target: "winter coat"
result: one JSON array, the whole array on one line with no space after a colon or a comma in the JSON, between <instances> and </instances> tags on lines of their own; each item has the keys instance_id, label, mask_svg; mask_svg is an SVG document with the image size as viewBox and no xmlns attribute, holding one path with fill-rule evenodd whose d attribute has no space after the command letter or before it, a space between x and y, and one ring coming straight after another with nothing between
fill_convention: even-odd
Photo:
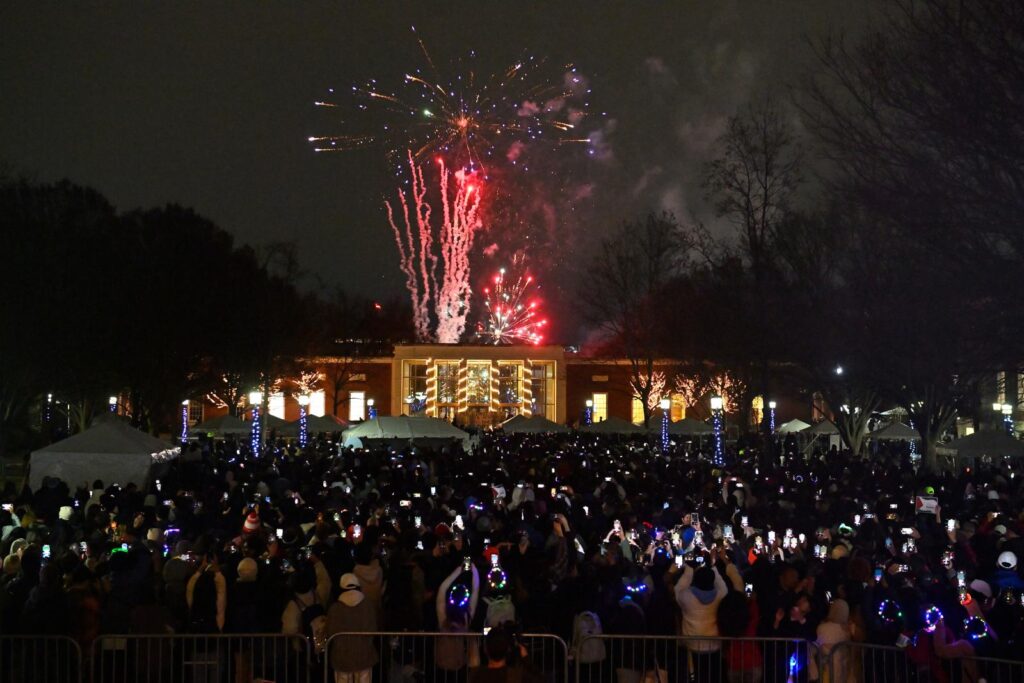
<instances>
[{"instance_id":1,"label":"winter coat","mask_svg":"<svg viewBox=\"0 0 1024 683\"><path fill-rule=\"evenodd\" d=\"M338 633L350 633L373 632L377 627L377 612L373 603L357 591L346 591L329 607L327 615L327 631L328 637ZM377 664L379 657L374 636L343 636L330 639L330 662L334 671L352 673L372 668Z\"/></svg>"},{"instance_id":2,"label":"winter coat","mask_svg":"<svg viewBox=\"0 0 1024 683\"><path fill-rule=\"evenodd\" d=\"M718 605L728 592L726 584L716 568L712 569L715 578L713 588L702 595L698 595L699 590L692 587L694 569L687 564L675 587L675 598L682 612L682 618L680 634L684 636L699 636L705 638L716 638L719 634L717 620ZM694 640L685 642L687 648L696 652L712 652L720 649L720 643L712 640ZM727 568L727 574L737 590L742 589L742 582L735 567L730 564Z\"/></svg>"}]
</instances>

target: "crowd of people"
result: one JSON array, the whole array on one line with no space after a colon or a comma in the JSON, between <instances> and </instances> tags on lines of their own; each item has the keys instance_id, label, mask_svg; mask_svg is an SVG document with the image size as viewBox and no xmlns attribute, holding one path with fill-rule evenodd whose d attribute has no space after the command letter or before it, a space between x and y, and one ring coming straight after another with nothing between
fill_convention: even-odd
<instances>
[{"instance_id":1,"label":"crowd of people","mask_svg":"<svg viewBox=\"0 0 1024 683\"><path fill-rule=\"evenodd\" d=\"M767 671L786 666L788 678L824 678L805 655L769 657L740 637L804 640L826 656L843 641L902 647L910 661L941 679L948 662L974 656L1022 659L1022 484L1010 463L985 463L940 473L921 473L907 451L885 448L860 458L835 450L805 454L794 443L764 435L736 443L720 466L685 443L661 452L660 440L589 435L510 435L499 431L482 434L472 454L458 446L344 448L325 434L305 447L275 441L255 455L244 442L199 440L184 447L181 457L156 469L146 486L47 479L37 492L6 487L0 519L0 634L68 634L86 651L101 634L218 633L282 633L305 637L345 680L367 681L381 654L377 640L324 649L333 633L374 632L488 633L482 663L455 639L439 640L429 666L486 682L487 663L516 658L518 632L560 635L581 666L616 657L615 668L646 668L585 639L590 634L685 636L672 649L680 655L653 664L674 678L688 666L710 680L761 680ZM858 663L851 656L831 668L836 681L853 677Z\"/></svg>"}]
</instances>

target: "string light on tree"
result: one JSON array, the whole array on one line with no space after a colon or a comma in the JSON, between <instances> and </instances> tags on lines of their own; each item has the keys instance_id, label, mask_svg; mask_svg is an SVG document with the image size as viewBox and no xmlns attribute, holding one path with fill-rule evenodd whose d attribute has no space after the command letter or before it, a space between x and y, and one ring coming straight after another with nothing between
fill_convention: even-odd
<instances>
[{"instance_id":1,"label":"string light on tree","mask_svg":"<svg viewBox=\"0 0 1024 683\"><path fill-rule=\"evenodd\" d=\"M113 413L117 413L118 404L118 400L116 396L110 396L108 400L109 412Z\"/></svg>"},{"instance_id":2,"label":"string light on tree","mask_svg":"<svg viewBox=\"0 0 1024 683\"><path fill-rule=\"evenodd\" d=\"M585 410L584 421L587 426L593 424L593 409L594 403L592 399L587 399L585 403Z\"/></svg>"},{"instance_id":3,"label":"string light on tree","mask_svg":"<svg viewBox=\"0 0 1024 683\"><path fill-rule=\"evenodd\" d=\"M373 420L377 419L377 410L375 404L375 399L371 398L367 400L368 412L368 419Z\"/></svg>"},{"instance_id":4,"label":"string light on tree","mask_svg":"<svg viewBox=\"0 0 1024 683\"><path fill-rule=\"evenodd\" d=\"M250 444L252 452L255 456L259 455L262 443L261 426L260 406L262 402L262 393L258 391L252 391L248 396L251 407L252 414L251 437Z\"/></svg>"},{"instance_id":5,"label":"string light on tree","mask_svg":"<svg viewBox=\"0 0 1024 683\"><path fill-rule=\"evenodd\" d=\"M188 440L189 412L190 401L186 398L182 403L182 420L180 438L182 445L186 444Z\"/></svg>"},{"instance_id":6,"label":"string light on tree","mask_svg":"<svg viewBox=\"0 0 1024 683\"><path fill-rule=\"evenodd\" d=\"M773 400L768 402L769 412L769 433L774 435L776 427L776 412L777 402Z\"/></svg>"},{"instance_id":7,"label":"string light on tree","mask_svg":"<svg viewBox=\"0 0 1024 683\"><path fill-rule=\"evenodd\" d=\"M720 466L725 464L724 451L724 437L723 433L724 427L724 402L722 396L712 396L710 402L712 413L712 421L714 445L713 459L713 463Z\"/></svg>"},{"instance_id":8,"label":"string light on tree","mask_svg":"<svg viewBox=\"0 0 1024 683\"><path fill-rule=\"evenodd\" d=\"M306 393L298 396L297 400L299 407L299 444L300 448L305 448L308 443L308 407L310 403L310 398Z\"/></svg>"},{"instance_id":9,"label":"string light on tree","mask_svg":"<svg viewBox=\"0 0 1024 683\"><path fill-rule=\"evenodd\" d=\"M669 434L671 400L667 398L662 398L660 402L661 414L661 447L662 453L667 453L670 445Z\"/></svg>"}]
</instances>

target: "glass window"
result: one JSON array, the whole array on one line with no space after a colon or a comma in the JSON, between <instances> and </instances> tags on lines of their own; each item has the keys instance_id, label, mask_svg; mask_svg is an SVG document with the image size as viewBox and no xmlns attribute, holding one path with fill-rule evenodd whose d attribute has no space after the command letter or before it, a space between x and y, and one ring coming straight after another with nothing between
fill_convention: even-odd
<instances>
[{"instance_id":1,"label":"glass window","mask_svg":"<svg viewBox=\"0 0 1024 683\"><path fill-rule=\"evenodd\" d=\"M191 425L197 424L203 422L204 408L203 402L195 401L190 401L188 408L188 418Z\"/></svg>"},{"instance_id":2,"label":"glass window","mask_svg":"<svg viewBox=\"0 0 1024 683\"><path fill-rule=\"evenodd\" d=\"M595 423L603 421L607 419L607 393L595 393L592 398L593 402L593 422Z\"/></svg>"},{"instance_id":3,"label":"glass window","mask_svg":"<svg viewBox=\"0 0 1024 683\"><path fill-rule=\"evenodd\" d=\"M407 415L422 412L426 409L427 389L427 380L428 368L425 361L405 361L403 365L403 414Z\"/></svg>"},{"instance_id":4,"label":"glass window","mask_svg":"<svg viewBox=\"0 0 1024 683\"><path fill-rule=\"evenodd\" d=\"M469 362L467 365L467 403L470 405L488 405L490 401L490 362Z\"/></svg>"},{"instance_id":5,"label":"glass window","mask_svg":"<svg viewBox=\"0 0 1024 683\"><path fill-rule=\"evenodd\" d=\"M671 400L672 404L670 417L672 421L678 421L684 419L686 416L686 404L684 396L678 393L671 394Z\"/></svg>"},{"instance_id":6,"label":"glass window","mask_svg":"<svg viewBox=\"0 0 1024 683\"><path fill-rule=\"evenodd\" d=\"M556 420L555 399L555 366L553 362L533 362L531 389L532 403L531 410L532 414L541 416L552 421Z\"/></svg>"},{"instance_id":7,"label":"glass window","mask_svg":"<svg viewBox=\"0 0 1024 683\"><path fill-rule=\"evenodd\" d=\"M497 401L505 419L519 414L522 403L521 364L504 362L498 364L498 394Z\"/></svg>"},{"instance_id":8,"label":"glass window","mask_svg":"<svg viewBox=\"0 0 1024 683\"><path fill-rule=\"evenodd\" d=\"M365 419L365 392L361 391L349 391L349 408L348 421L360 421Z\"/></svg>"},{"instance_id":9,"label":"glass window","mask_svg":"<svg viewBox=\"0 0 1024 683\"><path fill-rule=\"evenodd\" d=\"M640 398L636 396L632 397L631 412L631 421L635 424L642 424L644 421L643 404Z\"/></svg>"},{"instance_id":10,"label":"glass window","mask_svg":"<svg viewBox=\"0 0 1024 683\"><path fill-rule=\"evenodd\" d=\"M441 362L436 365L437 377L437 403L444 405L452 405L457 404L458 398L458 374L459 364L456 362Z\"/></svg>"},{"instance_id":11,"label":"glass window","mask_svg":"<svg viewBox=\"0 0 1024 683\"><path fill-rule=\"evenodd\" d=\"M322 390L311 393L310 397L309 414L312 415L322 417L325 415L325 407L326 403L325 398L325 392Z\"/></svg>"}]
</instances>

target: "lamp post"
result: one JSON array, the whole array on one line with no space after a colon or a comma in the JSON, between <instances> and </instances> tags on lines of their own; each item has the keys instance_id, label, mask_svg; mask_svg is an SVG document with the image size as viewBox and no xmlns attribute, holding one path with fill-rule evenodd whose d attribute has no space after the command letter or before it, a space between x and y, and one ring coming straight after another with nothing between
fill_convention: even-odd
<instances>
[{"instance_id":1,"label":"lamp post","mask_svg":"<svg viewBox=\"0 0 1024 683\"><path fill-rule=\"evenodd\" d=\"M310 396L303 394L298 396L297 400L299 407L299 446L304 449L308 442L308 423L307 408L310 403Z\"/></svg>"},{"instance_id":2,"label":"lamp post","mask_svg":"<svg viewBox=\"0 0 1024 683\"><path fill-rule=\"evenodd\" d=\"M661 448L663 453L667 453L669 448L669 428L670 420L669 415L671 407L671 400L668 398L662 398L660 401L660 407L662 412L661 429Z\"/></svg>"},{"instance_id":3,"label":"lamp post","mask_svg":"<svg viewBox=\"0 0 1024 683\"><path fill-rule=\"evenodd\" d=\"M250 444L253 455L258 456L260 451L260 447L262 442L261 435L261 427L260 408L262 401L262 393L258 391L251 391L248 397L252 413L251 440Z\"/></svg>"},{"instance_id":4,"label":"lamp post","mask_svg":"<svg viewBox=\"0 0 1024 683\"><path fill-rule=\"evenodd\" d=\"M585 402L585 412L584 421L586 425L591 425L593 422L593 403L594 403L592 399L587 399Z\"/></svg>"},{"instance_id":5,"label":"lamp post","mask_svg":"<svg viewBox=\"0 0 1024 683\"><path fill-rule=\"evenodd\" d=\"M1013 405L1006 403L1008 404L1002 404L1001 410L1006 431L1009 436L1014 436L1013 409Z\"/></svg>"},{"instance_id":6,"label":"lamp post","mask_svg":"<svg viewBox=\"0 0 1024 683\"><path fill-rule=\"evenodd\" d=\"M375 406L375 399L371 398L367 399L368 415L368 420L375 420L377 417L377 410Z\"/></svg>"},{"instance_id":7,"label":"lamp post","mask_svg":"<svg viewBox=\"0 0 1024 683\"><path fill-rule=\"evenodd\" d=\"M189 411L190 401L186 399L182 401L182 421L180 439L183 446L188 442Z\"/></svg>"},{"instance_id":8,"label":"lamp post","mask_svg":"<svg viewBox=\"0 0 1024 683\"><path fill-rule=\"evenodd\" d=\"M118 401L117 396L110 396L108 400L109 412L113 413L117 413L117 409Z\"/></svg>"},{"instance_id":9,"label":"lamp post","mask_svg":"<svg viewBox=\"0 0 1024 683\"><path fill-rule=\"evenodd\" d=\"M713 462L717 465L724 465L723 431L724 425L723 412L724 414L724 402L722 396L712 396L710 402L712 413L712 423L714 438L714 445Z\"/></svg>"},{"instance_id":10,"label":"lamp post","mask_svg":"<svg viewBox=\"0 0 1024 683\"><path fill-rule=\"evenodd\" d=\"M774 435L776 426L776 409L777 405L776 401L772 400L768 402L769 414L769 433Z\"/></svg>"}]
</instances>

